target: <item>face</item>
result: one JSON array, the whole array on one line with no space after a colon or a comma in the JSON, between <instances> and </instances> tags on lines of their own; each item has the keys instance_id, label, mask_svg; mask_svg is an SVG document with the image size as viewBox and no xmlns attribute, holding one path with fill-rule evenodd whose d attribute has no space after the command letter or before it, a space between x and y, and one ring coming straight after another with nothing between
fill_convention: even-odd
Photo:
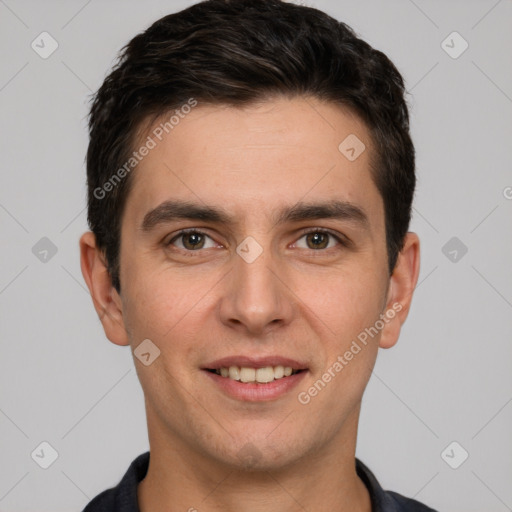
<instances>
[{"instance_id":1,"label":"face","mask_svg":"<svg viewBox=\"0 0 512 512\"><path fill-rule=\"evenodd\" d=\"M112 292L112 307L117 307L119 322L104 321L106 334L113 343L130 344L133 351L146 339L150 348L161 352L148 366L133 357L145 395L150 437L232 467L250 463L260 468L277 468L326 449L341 438L354 437L361 398L375 361L378 345L394 344L408 307L407 289L388 275L383 201L370 175L371 142L367 128L356 116L334 105L311 99L277 99L244 108L197 105L138 164L122 218L120 264L121 295ZM351 150L339 145L352 133L367 147L354 161ZM409 271L409 284L417 278Z\"/></svg>"}]
</instances>

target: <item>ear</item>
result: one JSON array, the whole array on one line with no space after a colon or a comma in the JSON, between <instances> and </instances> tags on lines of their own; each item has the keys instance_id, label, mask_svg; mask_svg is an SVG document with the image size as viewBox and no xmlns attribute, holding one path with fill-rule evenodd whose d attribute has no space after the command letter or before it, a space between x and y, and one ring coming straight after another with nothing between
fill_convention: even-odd
<instances>
[{"instance_id":1,"label":"ear","mask_svg":"<svg viewBox=\"0 0 512 512\"><path fill-rule=\"evenodd\" d=\"M94 306L102 324L107 338L113 343L119 345L129 345L129 340L123 319L122 304L120 296L112 285L110 276L102 253L97 246L95 236L92 232L88 231L81 236L80 241L80 256L82 273L90 292Z\"/></svg>"},{"instance_id":2,"label":"ear","mask_svg":"<svg viewBox=\"0 0 512 512\"><path fill-rule=\"evenodd\" d=\"M385 313L387 321L381 333L379 345L382 348L389 348L395 345L399 338L401 327L407 318L411 303L414 290L418 279L420 264L420 244L418 236L412 232L408 232L406 235L403 248L398 257L396 265L390 278Z\"/></svg>"}]
</instances>

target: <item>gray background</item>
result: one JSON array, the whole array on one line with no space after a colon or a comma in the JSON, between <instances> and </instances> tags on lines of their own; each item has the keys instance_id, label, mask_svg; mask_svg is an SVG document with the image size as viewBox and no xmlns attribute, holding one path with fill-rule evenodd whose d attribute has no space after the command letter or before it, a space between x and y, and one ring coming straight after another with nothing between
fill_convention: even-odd
<instances>
[{"instance_id":1,"label":"gray background","mask_svg":"<svg viewBox=\"0 0 512 512\"><path fill-rule=\"evenodd\" d=\"M421 275L410 315L397 347L381 352L363 402L357 455L374 471L384 487L415 497L442 511L488 512L512 510L512 235L512 65L512 1L350 1L318 0L308 2L352 26L364 39L390 56L405 77L411 96L412 131L417 150L418 187L412 226L422 240ZM86 226L84 158L87 146L86 116L89 94L100 86L122 45L161 16L192 4L188 1L54 1L0 0L0 42L2 53L0 73L1 157L0 218L2 244L0 274L0 440L0 512L81 510L97 493L117 483L135 456L148 449L143 398L128 347L116 347L106 339L79 269L78 239ZM30 46L42 31L48 31L60 46L48 59L42 59ZM47 469L42 469L30 455L45 440L58 452L58 459ZM440 44L455 30L470 44L467 50L454 60ZM41 262L45 242L33 248L45 236L58 248ZM446 463L459 464L463 448L470 457L455 470ZM452 52L461 49L461 40L447 39ZM458 237L455 245L442 249L452 237ZM454 440L461 446L443 453ZM461 243L469 250L462 257Z\"/></svg>"}]
</instances>

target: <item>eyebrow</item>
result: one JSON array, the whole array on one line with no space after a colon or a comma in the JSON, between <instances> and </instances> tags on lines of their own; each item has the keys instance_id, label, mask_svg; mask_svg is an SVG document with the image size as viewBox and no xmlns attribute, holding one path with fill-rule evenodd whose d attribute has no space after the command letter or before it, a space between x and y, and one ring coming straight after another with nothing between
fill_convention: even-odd
<instances>
[{"instance_id":1,"label":"eyebrow","mask_svg":"<svg viewBox=\"0 0 512 512\"><path fill-rule=\"evenodd\" d=\"M146 213L140 226L140 230L145 233L150 231L158 225L178 220L198 220L229 225L235 224L236 220L221 208L178 200L167 200ZM285 207L278 211L274 224L280 224L310 220L327 219L335 219L348 221L356 223L362 227L368 229L369 225L368 217L362 208L350 202L338 200L333 200L325 202L306 203L300 202L290 207Z\"/></svg>"}]
</instances>

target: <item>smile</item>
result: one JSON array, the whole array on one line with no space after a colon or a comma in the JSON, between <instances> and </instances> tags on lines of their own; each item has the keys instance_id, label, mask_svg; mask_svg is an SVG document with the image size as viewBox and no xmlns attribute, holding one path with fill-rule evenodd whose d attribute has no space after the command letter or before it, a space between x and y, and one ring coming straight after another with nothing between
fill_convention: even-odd
<instances>
[{"instance_id":1,"label":"smile","mask_svg":"<svg viewBox=\"0 0 512 512\"><path fill-rule=\"evenodd\" d=\"M288 377L302 371L293 369L289 366L277 365L279 366L268 366L260 368L244 367L235 366L223 367L215 369L209 369L209 371L226 378L244 383L257 383L264 384Z\"/></svg>"}]
</instances>

